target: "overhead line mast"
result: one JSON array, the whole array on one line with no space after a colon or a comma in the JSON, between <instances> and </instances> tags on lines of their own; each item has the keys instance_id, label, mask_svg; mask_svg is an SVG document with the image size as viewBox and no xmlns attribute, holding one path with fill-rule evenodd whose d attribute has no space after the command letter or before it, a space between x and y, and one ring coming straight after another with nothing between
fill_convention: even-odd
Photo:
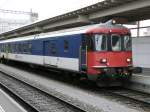
<instances>
[{"instance_id":1,"label":"overhead line mast","mask_svg":"<svg viewBox=\"0 0 150 112\"><path fill-rule=\"evenodd\" d=\"M1 33L14 29L14 28L19 27L23 25L31 23L37 20L38 18L38 13L32 12L32 10L29 12L22 11L8 10L4 9L0 9L0 14L6 14L1 16L0 17L0 33ZM19 15L26 16L25 18L20 18L21 16ZM15 15L13 18L7 15ZM29 19L24 19L27 18Z\"/></svg>"}]
</instances>

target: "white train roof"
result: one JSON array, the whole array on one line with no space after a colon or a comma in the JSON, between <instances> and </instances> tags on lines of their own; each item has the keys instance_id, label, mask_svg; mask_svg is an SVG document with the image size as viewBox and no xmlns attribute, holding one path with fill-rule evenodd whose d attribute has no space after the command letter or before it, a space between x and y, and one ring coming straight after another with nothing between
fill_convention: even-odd
<instances>
[{"instance_id":1,"label":"white train roof","mask_svg":"<svg viewBox=\"0 0 150 112\"><path fill-rule=\"evenodd\" d=\"M15 42L19 41L23 41L37 39L43 38L54 37L58 36L71 35L76 34L87 33L85 32L91 28L96 27L101 24L96 24L94 25L90 25L79 27L68 29L57 31L46 33L44 33L33 35L21 37L10 39L5 40L1 40L0 43Z\"/></svg>"}]
</instances>

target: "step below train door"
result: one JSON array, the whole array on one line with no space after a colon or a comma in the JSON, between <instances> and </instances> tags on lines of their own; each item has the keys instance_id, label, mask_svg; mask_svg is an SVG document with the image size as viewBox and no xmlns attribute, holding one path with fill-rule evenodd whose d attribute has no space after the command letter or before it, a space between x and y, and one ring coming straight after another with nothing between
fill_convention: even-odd
<instances>
[{"instance_id":1,"label":"step below train door","mask_svg":"<svg viewBox=\"0 0 150 112\"><path fill-rule=\"evenodd\" d=\"M49 66L55 66L53 67L57 66L58 59L57 54L58 53L57 50L57 41L55 40L47 40L49 41L44 41L44 65Z\"/></svg>"}]
</instances>

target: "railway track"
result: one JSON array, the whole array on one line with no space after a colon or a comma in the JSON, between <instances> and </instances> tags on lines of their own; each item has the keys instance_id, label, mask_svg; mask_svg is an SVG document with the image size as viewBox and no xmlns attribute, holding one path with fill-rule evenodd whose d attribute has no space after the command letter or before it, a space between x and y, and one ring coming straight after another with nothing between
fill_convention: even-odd
<instances>
[{"instance_id":1,"label":"railway track","mask_svg":"<svg viewBox=\"0 0 150 112\"><path fill-rule=\"evenodd\" d=\"M97 95L100 97L104 97L108 98L107 97L111 100L117 102L121 102L121 104L124 104L132 108L141 108L139 109L140 111L138 112L150 112L150 106L149 101L150 95L148 94L147 94L140 92L130 90L121 88L117 89L119 88L112 88L114 89L110 88L106 89L107 88L102 88L94 87L96 86L92 84L92 85L80 83L80 84L75 85L76 87L80 88L86 92L90 94ZM35 70L29 69L27 66L27 71L31 72L35 72L36 73L39 75L43 75L47 78L51 78L51 77L48 72L44 73L46 72L43 73L43 71L38 71L36 68ZM52 77L54 80L57 80L65 82L65 81L66 80L59 79L55 79L55 78L52 74ZM78 109L74 111L84 111L82 107L82 109L77 108L79 107L75 107L73 108ZM45 94L49 96L47 97L52 96L46 93L43 94ZM70 84L70 82L66 82L66 83ZM14 78L15 77L11 77L10 75L10 78ZM21 88L25 86L21 86L20 88ZM33 88L37 90L34 86ZM8 78L9 76L8 74L8 76L6 75ZM16 79L14 80L18 80L18 81L20 80ZM69 112L73 112L71 111L69 110ZM30 86L27 84L26 84L26 85ZM42 91L40 92L44 93ZM31 104L30 101L29 104ZM46 99L48 98L43 98ZM37 110L40 111L42 110ZM120 111L115 111L118 112ZM73 85L75 84L71 84ZM32 93L34 93L33 91ZM34 104L36 104L35 102ZM90 112L92 112L91 110ZM25 68L26 70L26 67Z\"/></svg>"},{"instance_id":2,"label":"railway track","mask_svg":"<svg viewBox=\"0 0 150 112\"><path fill-rule=\"evenodd\" d=\"M11 92L22 100L22 102L24 102L32 108L32 110L28 112L83 112L83 110L79 109L79 108L65 102L61 100L47 94L38 89L35 88L23 82L16 79L15 78L3 73L0 73L0 82L1 86L2 86L10 92Z\"/></svg>"},{"instance_id":3,"label":"railway track","mask_svg":"<svg viewBox=\"0 0 150 112\"><path fill-rule=\"evenodd\" d=\"M6 93L7 95L8 97L9 95L9 98L5 96L6 99L5 100L8 100L9 103L9 100L10 100L11 104L12 102L12 100L9 99L10 98L14 100L13 101L14 101L12 107L14 108L11 110L12 112L16 111L19 112L17 111L23 112L21 111L26 112L37 112L37 110L36 110L32 107L19 97L15 94L10 91L9 89L4 86L0 84L0 90ZM9 107L8 105L10 104L7 105L7 103L8 102L4 101L7 106L6 107L10 108ZM5 107L4 111L6 109ZM8 108L9 112L11 111L9 110ZM3 101L2 99L2 101L1 104Z\"/></svg>"},{"instance_id":4,"label":"railway track","mask_svg":"<svg viewBox=\"0 0 150 112\"><path fill-rule=\"evenodd\" d=\"M123 88L121 89L107 90L106 91L110 92L112 94L123 97L131 99L136 101L150 105L150 94L145 93L138 91L127 89Z\"/></svg>"},{"instance_id":5,"label":"railway track","mask_svg":"<svg viewBox=\"0 0 150 112\"><path fill-rule=\"evenodd\" d=\"M139 109L139 112L150 112L150 94L149 94L142 92L134 90L126 89L127 88L122 88L118 87L120 88L112 88L106 89L96 90L95 94L96 93L101 93L101 91L105 92L103 93L105 96L112 97L112 96L115 98L112 98L118 102L120 102L129 106L130 107L134 108Z\"/></svg>"}]
</instances>

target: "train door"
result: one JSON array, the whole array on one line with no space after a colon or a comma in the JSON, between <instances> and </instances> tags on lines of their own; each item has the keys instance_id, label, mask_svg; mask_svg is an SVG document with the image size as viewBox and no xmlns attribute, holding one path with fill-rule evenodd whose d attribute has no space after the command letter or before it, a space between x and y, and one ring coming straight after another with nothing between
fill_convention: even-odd
<instances>
[{"instance_id":1,"label":"train door","mask_svg":"<svg viewBox=\"0 0 150 112\"><path fill-rule=\"evenodd\" d=\"M79 57L80 65L80 70L82 71L86 71L87 67L87 49L86 38L84 34L82 38L82 43L80 47L80 59Z\"/></svg>"},{"instance_id":2,"label":"train door","mask_svg":"<svg viewBox=\"0 0 150 112\"><path fill-rule=\"evenodd\" d=\"M51 40L47 41L44 41L44 64L50 66L57 66L58 60L58 58L57 55L58 57L57 52L58 54L57 49L57 41L55 40Z\"/></svg>"}]
</instances>

